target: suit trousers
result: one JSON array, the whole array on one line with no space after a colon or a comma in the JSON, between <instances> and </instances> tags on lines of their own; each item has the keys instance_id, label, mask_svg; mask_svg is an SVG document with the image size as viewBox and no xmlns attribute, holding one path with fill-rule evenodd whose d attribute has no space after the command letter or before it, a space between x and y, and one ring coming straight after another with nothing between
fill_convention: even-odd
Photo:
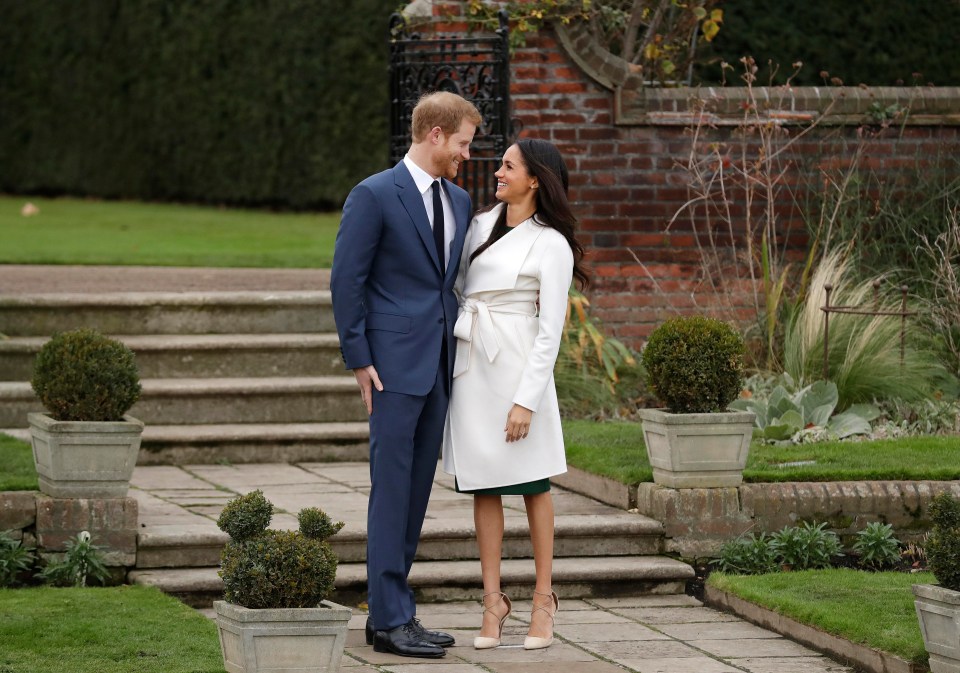
<instances>
[{"instance_id":1,"label":"suit trousers","mask_svg":"<svg viewBox=\"0 0 960 673\"><path fill-rule=\"evenodd\" d=\"M388 630L406 623L416 615L414 595L407 580L415 555L437 467L449 398L448 371L444 357L434 386L425 397L373 390L373 412L370 418L370 465L371 489L368 505L367 574L368 580L368 605L376 630Z\"/></svg>"}]
</instances>

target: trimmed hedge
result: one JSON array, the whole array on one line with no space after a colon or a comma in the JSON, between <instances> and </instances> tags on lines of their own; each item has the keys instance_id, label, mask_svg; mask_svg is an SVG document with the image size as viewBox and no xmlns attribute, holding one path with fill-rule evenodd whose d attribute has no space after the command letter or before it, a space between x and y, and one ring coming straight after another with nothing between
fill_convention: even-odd
<instances>
[{"instance_id":1,"label":"trimmed hedge","mask_svg":"<svg viewBox=\"0 0 960 673\"><path fill-rule=\"evenodd\" d=\"M337 207L356 182L388 164L387 22L397 0L207 0L201 3L184 0L81 0L77 2L0 0L0 192L52 195L65 193L101 197L305 208Z\"/></svg>"},{"instance_id":2,"label":"trimmed hedge","mask_svg":"<svg viewBox=\"0 0 960 673\"><path fill-rule=\"evenodd\" d=\"M957 27L960 23L960 3L928 0L888 0L867 3L844 0L822 0L818 2L803 0L738 0L722 3L724 20L719 34L709 47L701 48L698 60L722 59L734 66L733 73L727 72L727 82L739 87L742 70L739 58L752 55L760 66L759 83L766 84L769 74L768 61L779 65L778 84L792 71L791 64L799 60L804 64L799 76L793 81L797 85L823 85L821 70L840 78L847 85L895 86L901 80L905 85L933 83L938 86L960 86L960 61L957 57ZM699 68L694 82L721 82L720 67L715 64ZM917 83L912 76L915 72L923 75Z\"/></svg>"}]
</instances>

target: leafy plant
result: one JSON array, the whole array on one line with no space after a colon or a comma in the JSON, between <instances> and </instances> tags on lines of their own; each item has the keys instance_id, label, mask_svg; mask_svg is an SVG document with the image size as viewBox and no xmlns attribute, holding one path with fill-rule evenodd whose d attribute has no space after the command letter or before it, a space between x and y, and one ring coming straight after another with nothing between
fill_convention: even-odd
<instances>
[{"instance_id":1,"label":"leafy plant","mask_svg":"<svg viewBox=\"0 0 960 673\"><path fill-rule=\"evenodd\" d=\"M729 408L752 412L756 415L754 436L775 443L791 443L801 431L822 430L822 435L833 438L840 439L857 434L869 434L871 429L870 422L879 416L879 410L872 405L862 404L852 406L844 412L834 415L839 398L836 384L830 381L818 381L791 394L781 385L777 385L765 400L757 396L735 400ZM792 382L788 374L786 380Z\"/></svg>"},{"instance_id":2,"label":"leafy plant","mask_svg":"<svg viewBox=\"0 0 960 673\"><path fill-rule=\"evenodd\" d=\"M650 388L669 409L676 413L722 412L740 394L744 381L744 342L739 333L727 324L719 320L702 316L690 316L670 319L654 330L642 352L642 358Z\"/></svg>"},{"instance_id":3,"label":"leafy plant","mask_svg":"<svg viewBox=\"0 0 960 673\"><path fill-rule=\"evenodd\" d=\"M954 591L960 591L960 499L945 492L936 496L931 502L929 512L933 525L927 541L925 550L930 569L941 586Z\"/></svg>"},{"instance_id":4,"label":"leafy plant","mask_svg":"<svg viewBox=\"0 0 960 673\"><path fill-rule=\"evenodd\" d=\"M484 0L469 0L467 4L467 22L472 29L496 30L498 26L497 12L505 9L512 24L510 38L512 47L524 46L528 34L535 33L551 22L563 25L580 24L588 28L610 54L621 58L643 74L645 80L661 82L687 79L689 69L695 60L697 46L715 39L723 22L723 10L715 8L716 0L700 0L688 3L675 0L513 0L503 3L491 3Z\"/></svg>"},{"instance_id":5,"label":"leafy plant","mask_svg":"<svg viewBox=\"0 0 960 673\"><path fill-rule=\"evenodd\" d=\"M908 333L902 361L900 350L901 317L894 315L867 315L835 313L830 316L827 378L836 384L839 398L836 406L843 411L854 403L893 398L917 400L928 396L942 370L931 351L923 347ZM843 251L835 250L823 256L813 274L804 300L788 324L784 336L783 370L801 385L823 378L824 313L820 308L826 304L827 285L832 287L830 305L873 306L882 311L898 311L900 306L899 301L873 299L873 282L855 282L849 262Z\"/></svg>"},{"instance_id":6,"label":"leafy plant","mask_svg":"<svg viewBox=\"0 0 960 673\"><path fill-rule=\"evenodd\" d=\"M67 541L63 560L51 562L38 575L41 579L55 586L67 587L65 586L83 587L92 582L103 585L110 576L104 562L104 556L101 548L93 545L90 533L86 531L82 531L72 540Z\"/></svg>"},{"instance_id":7,"label":"leafy plant","mask_svg":"<svg viewBox=\"0 0 960 673\"><path fill-rule=\"evenodd\" d=\"M765 532L758 535L753 534L742 536L727 542L721 547L718 558L713 561L716 568L723 572L745 575L763 574L780 570L775 550L771 545L771 539Z\"/></svg>"},{"instance_id":8,"label":"leafy plant","mask_svg":"<svg viewBox=\"0 0 960 673\"><path fill-rule=\"evenodd\" d=\"M263 495L262 491L257 490L230 501L216 522L231 538L223 549L219 574L224 582L224 594L227 601L252 609L277 608L315 607L333 591L338 559L326 539L339 531L345 524L332 522L327 514L316 508L305 508L299 514L299 531L276 531L267 528L274 507Z\"/></svg>"},{"instance_id":9,"label":"leafy plant","mask_svg":"<svg viewBox=\"0 0 960 673\"><path fill-rule=\"evenodd\" d=\"M807 521L795 527L786 527L772 535L770 544L779 563L794 570L825 568L830 567L834 557L841 555L841 546L838 536L832 531L826 529L826 522L815 525Z\"/></svg>"},{"instance_id":10,"label":"leafy plant","mask_svg":"<svg viewBox=\"0 0 960 673\"><path fill-rule=\"evenodd\" d=\"M945 225L942 231L935 235L921 234L917 248L929 276L921 277L922 305L924 309L920 318L936 337L939 350L945 354L945 359L954 376L960 377L960 204L954 204L947 212ZM911 237L911 242L915 241L915 237ZM955 196L959 202L960 196Z\"/></svg>"},{"instance_id":11,"label":"leafy plant","mask_svg":"<svg viewBox=\"0 0 960 673\"><path fill-rule=\"evenodd\" d=\"M604 334L595 320L588 315L589 302L584 295L571 287L569 292L566 321L563 336L562 350L576 365L585 376L600 371L607 380L610 390L619 380L619 373L622 368L632 366L636 363L633 352L620 341Z\"/></svg>"},{"instance_id":12,"label":"leafy plant","mask_svg":"<svg viewBox=\"0 0 960 673\"><path fill-rule=\"evenodd\" d=\"M134 354L128 347L91 329L79 329L56 334L41 347L36 359L31 384L42 404L55 419L65 421L119 421L139 398L141 390Z\"/></svg>"},{"instance_id":13,"label":"leafy plant","mask_svg":"<svg viewBox=\"0 0 960 673\"><path fill-rule=\"evenodd\" d=\"M21 541L14 540L9 531L0 532L0 588L18 585L21 575L30 569L34 561L33 550L24 546Z\"/></svg>"},{"instance_id":14,"label":"leafy plant","mask_svg":"<svg viewBox=\"0 0 960 673\"><path fill-rule=\"evenodd\" d=\"M859 563L862 567L874 570L879 570L890 567L898 563L901 558L901 543L894 535L892 525L878 522L871 522L862 530L857 533L857 538L852 548L859 556Z\"/></svg>"}]
</instances>

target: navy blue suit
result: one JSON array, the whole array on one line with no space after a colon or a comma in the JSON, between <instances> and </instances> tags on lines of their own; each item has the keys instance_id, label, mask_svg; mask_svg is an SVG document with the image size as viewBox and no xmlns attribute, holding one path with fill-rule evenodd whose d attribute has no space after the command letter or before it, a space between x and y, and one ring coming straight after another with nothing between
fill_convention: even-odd
<instances>
[{"instance_id":1,"label":"navy blue suit","mask_svg":"<svg viewBox=\"0 0 960 673\"><path fill-rule=\"evenodd\" d=\"M370 465L372 486L368 506L367 572L369 609L377 631L401 626L416 615L414 596L407 582L420 535L441 446L455 352L453 330L459 306L453 287L472 210L468 193L444 179L443 185L456 220L456 234L450 243L445 273L440 267L430 223L420 192L402 160L393 168L371 176L355 187L346 200L336 242L331 278L333 307L343 358L348 370L374 365L385 390L372 390L373 413L370 417Z\"/></svg>"}]
</instances>

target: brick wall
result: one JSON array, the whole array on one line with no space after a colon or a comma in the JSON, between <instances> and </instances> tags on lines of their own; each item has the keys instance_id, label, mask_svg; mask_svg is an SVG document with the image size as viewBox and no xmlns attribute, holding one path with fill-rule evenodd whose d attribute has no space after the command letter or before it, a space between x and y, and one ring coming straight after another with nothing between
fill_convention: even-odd
<instances>
[{"instance_id":1,"label":"brick wall","mask_svg":"<svg viewBox=\"0 0 960 673\"><path fill-rule=\"evenodd\" d=\"M846 167L859 146L861 166L897 179L908 175L917 162L955 155L960 148L960 88L756 88L751 95L745 87L659 89L642 86L629 67L597 46L588 34L570 27L538 33L511 56L511 99L513 115L522 125L521 136L544 138L558 143L571 169L571 196L581 223L581 234L595 278L590 294L595 311L617 335L637 347L663 319L676 314L700 311L748 322L756 316L751 304L754 287L743 259L731 250L710 268L704 266L697 242L704 244L702 210L694 223L685 216L667 225L694 193L688 164L694 144L693 129L699 127L694 158L704 158L713 146L725 149L735 162L742 146L748 157L758 152L757 138L740 139L746 105L756 99L764 110L757 119L783 129L779 144L793 143L783 157L781 187L773 197L777 238L793 260L801 254L807 238L798 206L808 189L822 190L823 178ZM746 194L734 187L723 204L730 218L716 233L741 242L746 231ZM436 31L461 32L466 29L461 1L433 4ZM910 111L905 124L891 124L877 112L895 104ZM753 203L753 217L764 214L764 195ZM802 130L814 120L817 128L803 135Z\"/></svg>"}]
</instances>

